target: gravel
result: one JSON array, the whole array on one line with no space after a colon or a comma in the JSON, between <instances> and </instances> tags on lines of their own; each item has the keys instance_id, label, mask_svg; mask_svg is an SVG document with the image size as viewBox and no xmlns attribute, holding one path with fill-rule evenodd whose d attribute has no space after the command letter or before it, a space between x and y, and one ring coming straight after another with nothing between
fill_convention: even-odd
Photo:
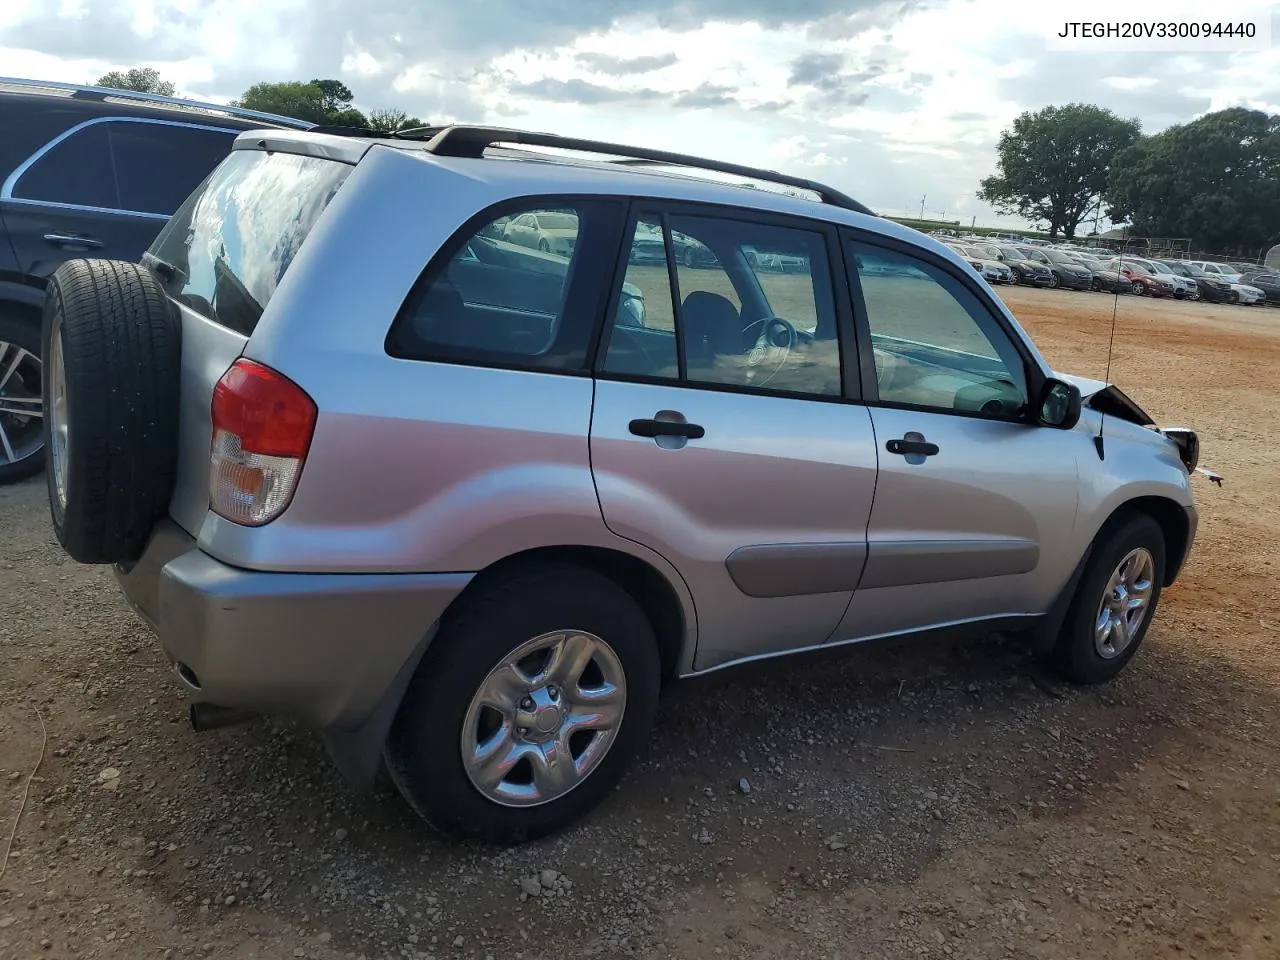
<instances>
[{"instance_id":1,"label":"gravel","mask_svg":"<svg viewBox=\"0 0 1280 960\"><path fill-rule=\"evenodd\" d=\"M656 731L616 795L598 812L560 835L510 850L446 843L423 827L384 780L368 795L345 785L313 734L277 719L195 736L155 641L123 604L108 570L73 565L51 540L41 478L0 492L0 819L12 817L40 746L36 709L49 726L49 743L0 886L0 956L95 956L101 960L279 957L380 960L647 957L830 958L858 950L890 960L925 957L1223 956L1273 952L1275 865L1280 862L1280 753L1275 734L1274 576L1280 519L1265 492L1280 463L1261 438L1270 414L1233 396L1230 415L1181 406L1179 384L1213 363L1216 391L1233 389L1227 320L1202 344L1158 316L1142 317L1143 350L1118 356L1117 371L1162 362L1171 386L1152 403L1205 426L1206 464L1232 467L1231 450L1248 450L1226 493L1204 493L1201 538L1185 581L1168 592L1153 639L1118 683L1091 690L1044 684L1017 644L997 637L965 645L927 643L859 649L838 660L743 670L673 689L663 703ZM1063 321L1033 332L1065 354L1094 344L1094 320L1081 313L1089 338L1071 339ZM1045 303L1105 300L1044 291ZM1250 364L1274 349L1250 340ZM1225 596L1219 578L1239 584L1240 597ZM1161 352L1160 330L1178 349Z\"/></svg>"}]
</instances>

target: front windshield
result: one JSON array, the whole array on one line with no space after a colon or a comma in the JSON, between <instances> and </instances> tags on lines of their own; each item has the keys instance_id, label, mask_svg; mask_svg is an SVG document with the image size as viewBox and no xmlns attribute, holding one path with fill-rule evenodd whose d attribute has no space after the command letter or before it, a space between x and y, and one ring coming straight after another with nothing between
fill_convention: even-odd
<instances>
[{"instance_id":1,"label":"front windshield","mask_svg":"<svg viewBox=\"0 0 1280 960\"><path fill-rule=\"evenodd\" d=\"M1014 248L1008 247L1000 247L1001 251L1007 259L1016 260L1023 260L1027 259L1022 253Z\"/></svg>"}]
</instances>

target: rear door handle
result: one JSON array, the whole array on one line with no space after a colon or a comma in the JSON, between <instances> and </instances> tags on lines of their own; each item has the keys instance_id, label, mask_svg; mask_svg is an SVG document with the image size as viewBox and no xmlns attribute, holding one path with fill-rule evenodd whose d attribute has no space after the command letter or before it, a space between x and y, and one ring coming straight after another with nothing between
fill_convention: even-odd
<instances>
[{"instance_id":1,"label":"rear door handle","mask_svg":"<svg viewBox=\"0 0 1280 960\"><path fill-rule=\"evenodd\" d=\"M938 445L923 440L909 439L891 439L886 444L886 449L892 454L930 456L937 455L940 451Z\"/></svg>"},{"instance_id":2,"label":"rear door handle","mask_svg":"<svg viewBox=\"0 0 1280 960\"><path fill-rule=\"evenodd\" d=\"M705 435L705 430L701 425L680 421L649 419L632 419L629 424L629 431L634 435L647 438L655 438L663 436L678 437L688 439L702 439Z\"/></svg>"},{"instance_id":3,"label":"rear door handle","mask_svg":"<svg viewBox=\"0 0 1280 960\"><path fill-rule=\"evenodd\" d=\"M52 245L60 247L79 247L89 249L99 249L103 247L103 242L89 237L82 237L53 233L43 235L43 239Z\"/></svg>"}]
</instances>

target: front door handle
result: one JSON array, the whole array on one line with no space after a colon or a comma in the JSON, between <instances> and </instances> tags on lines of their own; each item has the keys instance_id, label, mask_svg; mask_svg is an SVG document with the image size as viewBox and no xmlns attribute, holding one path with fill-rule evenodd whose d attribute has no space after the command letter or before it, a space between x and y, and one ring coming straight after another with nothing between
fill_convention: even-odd
<instances>
[{"instance_id":1,"label":"front door handle","mask_svg":"<svg viewBox=\"0 0 1280 960\"><path fill-rule=\"evenodd\" d=\"M60 247L76 247L88 249L99 249L103 247L103 242L92 238L53 233L43 235L44 240L52 245Z\"/></svg>"},{"instance_id":2,"label":"front door handle","mask_svg":"<svg viewBox=\"0 0 1280 960\"><path fill-rule=\"evenodd\" d=\"M925 440L916 433L915 437L889 440L886 444L886 448L890 453L902 455L914 455L927 457L937 455L940 451L938 445Z\"/></svg>"},{"instance_id":3,"label":"front door handle","mask_svg":"<svg viewBox=\"0 0 1280 960\"><path fill-rule=\"evenodd\" d=\"M683 421L651 419L632 419L629 424L629 431L634 435L647 438L670 437L677 437L687 439L702 439L705 435L705 429L700 425Z\"/></svg>"}]
</instances>

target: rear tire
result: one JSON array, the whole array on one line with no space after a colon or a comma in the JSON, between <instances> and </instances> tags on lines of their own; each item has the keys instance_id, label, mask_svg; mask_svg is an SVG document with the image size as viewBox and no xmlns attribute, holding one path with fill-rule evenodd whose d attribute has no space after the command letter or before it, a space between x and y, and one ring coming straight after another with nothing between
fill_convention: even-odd
<instances>
[{"instance_id":1,"label":"rear tire","mask_svg":"<svg viewBox=\"0 0 1280 960\"><path fill-rule=\"evenodd\" d=\"M41 352L39 324L26 320L22 316L0 315L0 379L9 378L0 385L0 475L0 487L35 475L44 467L43 444L44 428L39 417L20 415L16 411L31 408L34 413L41 412L41 406L26 401L41 397Z\"/></svg>"},{"instance_id":2,"label":"rear tire","mask_svg":"<svg viewBox=\"0 0 1280 960\"><path fill-rule=\"evenodd\" d=\"M1156 613L1166 568L1166 544L1161 526L1147 514L1135 514L1106 527L1097 538L1087 566L1079 582L1055 644L1049 655L1049 665L1066 680L1085 685L1102 683L1116 677L1137 652ZM1126 613L1125 628L1122 632L1116 625L1122 611ZM1141 608L1132 606L1139 598L1144 602ZM1139 621L1131 619L1136 612L1142 612Z\"/></svg>"},{"instance_id":3,"label":"rear tire","mask_svg":"<svg viewBox=\"0 0 1280 960\"><path fill-rule=\"evenodd\" d=\"M522 566L471 590L445 617L407 691L388 739L384 758L392 780L413 809L438 830L459 839L472 838L494 843L519 843L559 830L588 813L611 793L651 728L660 688L660 660L650 620L628 592L604 576L572 564ZM520 660L515 670L507 660L524 647L556 643L556 636L584 636L603 642L602 659L588 661L587 672L597 668L604 680L588 684L602 690L611 673L621 679L621 716L610 726L581 728L591 740L577 755L563 724L540 733L517 707L549 693L569 718L602 707L583 698L581 677L566 681L547 665ZM522 757L502 766L503 776L493 783L480 780L481 755L496 757L499 751L506 757ZM499 697L512 708L486 706L491 683L504 679L519 688L515 694ZM610 737L594 759L587 755L603 730ZM538 698L536 724L549 708ZM569 781L554 781L555 772L572 774ZM488 717L487 732L477 732L477 725Z\"/></svg>"},{"instance_id":4,"label":"rear tire","mask_svg":"<svg viewBox=\"0 0 1280 960\"><path fill-rule=\"evenodd\" d=\"M46 360L43 390L47 436L45 460L50 508L55 533L66 552L81 563L100 564L134 560L140 555L156 522L166 514L176 474L181 338L180 322L159 281L143 266L125 262L80 259L64 262L50 279L44 313L42 353Z\"/></svg>"}]
</instances>

